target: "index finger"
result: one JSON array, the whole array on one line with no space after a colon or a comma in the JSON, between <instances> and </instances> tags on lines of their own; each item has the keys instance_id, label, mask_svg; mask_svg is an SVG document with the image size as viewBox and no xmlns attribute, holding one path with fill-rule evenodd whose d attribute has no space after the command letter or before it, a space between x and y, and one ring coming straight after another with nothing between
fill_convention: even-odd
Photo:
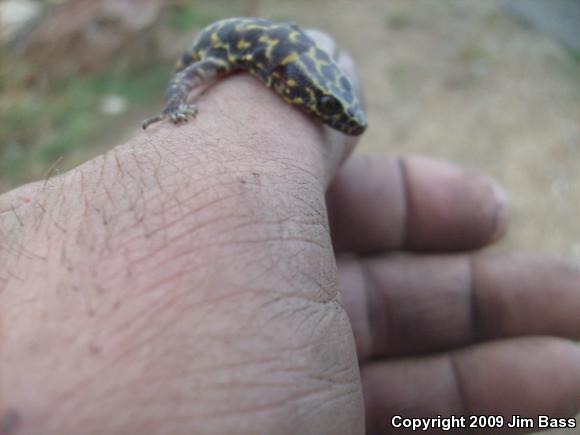
<instances>
[{"instance_id":1,"label":"index finger","mask_svg":"<svg viewBox=\"0 0 580 435\"><path fill-rule=\"evenodd\" d=\"M365 253L389 250L430 251L459 251L477 249L495 241L504 233L508 222L507 197L501 188L488 177L439 160L417 157L395 159L382 156L353 156L343 167L328 191L327 198L334 245L337 250Z\"/></svg>"}]
</instances>

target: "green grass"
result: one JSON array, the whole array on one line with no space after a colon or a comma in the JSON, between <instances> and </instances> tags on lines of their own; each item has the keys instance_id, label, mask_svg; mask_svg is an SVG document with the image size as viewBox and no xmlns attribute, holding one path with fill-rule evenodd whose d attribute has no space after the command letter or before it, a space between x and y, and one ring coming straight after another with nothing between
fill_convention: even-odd
<instances>
[{"instance_id":1,"label":"green grass","mask_svg":"<svg viewBox=\"0 0 580 435\"><path fill-rule=\"evenodd\" d=\"M210 24L220 18L224 18L223 11L206 6L202 9L197 5L177 5L170 9L169 16L169 26L174 30L180 32L189 32L193 29L200 29Z\"/></svg>"},{"instance_id":2,"label":"green grass","mask_svg":"<svg viewBox=\"0 0 580 435\"><path fill-rule=\"evenodd\" d=\"M53 84L47 89L25 89L23 84L5 98L12 100L0 105L0 176L11 184L39 176L38 168L47 166L60 157L87 146L96 139L97 135L107 127L107 117L100 113L99 107L103 97L109 94L115 94L127 99L130 109L153 100L152 90L164 89L168 74L166 66L147 68L143 73L105 71L85 77ZM3 75L5 81L15 84L15 77L7 78Z\"/></svg>"},{"instance_id":3,"label":"green grass","mask_svg":"<svg viewBox=\"0 0 580 435\"><path fill-rule=\"evenodd\" d=\"M84 76L70 74L75 78L64 80L46 79L38 81L38 67L0 47L0 184L13 185L42 176L57 159L64 157L73 156L92 155L89 151L95 144L106 142L107 138L124 129L123 114L111 116L102 113L100 107L105 96L112 95L124 98L128 104L127 112L149 105L164 91L172 67L156 59L148 59L149 63L145 65L134 65L127 61L127 52L101 66L101 71ZM217 1L203 6L186 4L167 6L160 24L168 34L193 33L219 18L231 15L234 8L230 2Z\"/></svg>"},{"instance_id":4,"label":"green grass","mask_svg":"<svg viewBox=\"0 0 580 435\"><path fill-rule=\"evenodd\" d=\"M396 30L402 30L412 26L413 22L411 16L402 12L393 12L386 17L385 23L387 27Z\"/></svg>"},{"instance_id":5,"label":"green grass","mask_svg":"<svg viewBox=\"0 0 580 435\"><path fill-rule=\"evenodd\" d=\"M467 65L473 64L481 60L486 58L486 54L482 47L476 43L471 44L467 44L458 51L457 56L457 60L461 63Z\"/></svg>"}]
</instances>

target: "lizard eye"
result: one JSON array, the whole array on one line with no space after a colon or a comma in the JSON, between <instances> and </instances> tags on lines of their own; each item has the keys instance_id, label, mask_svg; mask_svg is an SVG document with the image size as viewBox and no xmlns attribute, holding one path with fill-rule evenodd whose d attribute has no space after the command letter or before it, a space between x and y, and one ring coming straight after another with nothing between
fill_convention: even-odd
<instances>
[{"instance_id":1,"label":"lizard eye","mask_svg":"<svg viewBox=\"0 0 580 435\"><path fill-rule=\"evenodd\" d=\"M320 112L326 115L333 115L338 113L342 111L342 106L340 102L335 98L331 96L326 95L321 97L320 101L318 105L318 108Z\"/></svg>"}]
</instances>

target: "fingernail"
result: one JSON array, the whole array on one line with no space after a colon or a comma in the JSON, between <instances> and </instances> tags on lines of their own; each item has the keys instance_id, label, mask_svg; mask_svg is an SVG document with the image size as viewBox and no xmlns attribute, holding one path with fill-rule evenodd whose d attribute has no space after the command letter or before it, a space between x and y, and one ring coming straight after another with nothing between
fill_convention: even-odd
<instances>
[{"instance_id":1,"label":"fingernail","mask_svg":"<svg viewBox=\"0 0 580 435\"><path fill-rule=\"evenodd\" d=\"M509 199L508 195L504 189L492 179L488 178L494 197L496 206L495 211L494 229L493 230L491 240L494 242L501 238L506 231L509 219Z\"/></svg>"}]
</instances>

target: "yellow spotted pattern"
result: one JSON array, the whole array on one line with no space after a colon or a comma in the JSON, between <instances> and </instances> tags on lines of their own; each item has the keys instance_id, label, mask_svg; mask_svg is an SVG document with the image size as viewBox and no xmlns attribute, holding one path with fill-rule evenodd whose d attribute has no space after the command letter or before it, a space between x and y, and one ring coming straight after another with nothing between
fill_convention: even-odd
<instances>
[{"instance_id":1,"label":"yellow spotted pattern","mask_svg":"<svg viewBox=\"0 0 580 435\"><path fill-rule=\"evenodd\" d=\"M329 126L346 134L360 135L367 127L366 117L361 107L350 79L338 66L330 55L318 46L308 34L295 24L282 22L278 23L263 19L238 17L217 21L201 31L191 46L183 55L176 65L176 73L169 83L165 109L162 114L146 123L154 122L165 117L182 120L186 105L186 99L191 88L199 85L213 77L223 75L236 70L244 70L255 76L281 96L285 101L303 110Z\"/></svg>"}]
</instances>

